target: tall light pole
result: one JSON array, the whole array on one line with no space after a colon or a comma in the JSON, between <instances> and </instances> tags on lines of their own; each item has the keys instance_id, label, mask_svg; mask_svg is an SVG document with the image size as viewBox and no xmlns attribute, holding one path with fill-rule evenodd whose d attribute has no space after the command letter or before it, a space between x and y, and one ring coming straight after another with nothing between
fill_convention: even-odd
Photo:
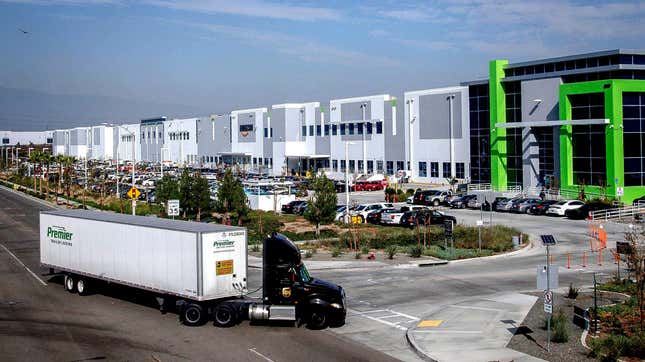
<instances>
[{"instance_id":1,"label":"tall light pole","mask_svg":"<svg viewBox=\"0 0 645 362\"><path fill-rule=\"evenodd\" d=\"M413 145L414 143L413 128L413 124L416 119L413 114L413 105L414 99L410 99L406 101L408 108L408 116L409 138L409 150L410 170L412 171L412 175L413 179L416 176L414 172L414 149Z\"/></svg>"},{"instance_id":2,"label":"tall light pole","mask_svg":"<svg viewBox=\"0 0 645 362\"><path fill-rule=\"evenodd\" d=\"M135 141L135 133L126 128L121 125L117 125L109 123L103 123L101 124L114 127L118 127L122 129L129 134L133 138L131 139L132 145L132 169L131 167L132 173L132 188L136 187L135 186L135 170L136 164ZM136 215L136 200L132 199L132 215ZM118 171L118 165L117 168Z\"/></svg>"},{"instance_id":3,"label":"tall light pole","mask_svg":"<svg viewBox=\"0 0 645 362\"><path fill-rule=\"evenodd\" d=\"M29 170L29 176L32 176L32 169L34 166L31 162L30 156L31 150L36 149L32 147L29 147L28 150L28 158L30 162L29 161L30 166L28 172Z\"/></svg>"},{"instance_id":4,"label":"tall light pole","mask_svg":"<svg viewBox=\"0 0 645 362\"><path fill-rule=\"evenodd\" d=\"M365 137L366 130L366 126L365 122L366 118L366 111L367 103L362 103L360 106L362 110L362 141L363 163L363 174L367 176L367 165L366 144L366 135Z\"/></svg>"},{"instance_id":5,"label":"tall light pole","mask_svg":"<svg viewBox=\"0 0 645 362\"><path fill-rule=\"evenodd\" d=\"M164 152L162 151L166 150L169 151L169 148L163 147L161 148L160 149L160 155L161 157L160 162L161 178L163 178L163 164L164 160L163 156Z\"/></svg>"},{"instance_id":6,"label":"tall light pole","mask_svg":"<svg viewBox=\"0 0 645 362\"><path fill-rule=\"evenodd\" d=\"M19 158L19 152L17 152L21 149L20 147L16 147L15 150L15 163L17 167L20 161Z\"/></svg>"},{"instance_id":7,"label":"tall light pole","mask_svg":"<svg viewBox=\"0 0 645 362\"><path fill-rule=\"evenodd\" d=\"M449 102L449 138L450 136L449 142L450 148L449 152L450 160L450 171L451 173L450 178L455 177L455 171L454 156L453 158L454 152L453 127L453 101L455 97L455 94L450 94L447 98Z\"/></svg>"},{"instance_id":8,"label":"tall light pole","mask_svg":"<svg viewBox=\"0 0 645 362\"><path fill-rule=\"evenodd\" d=\"M345 222L349 224L349 204L350 200L349 195L349 166L348 161L349 163L348 157L349 155L348 148L350 144L355 144L352 142L346 141L345 144L345 162L346 160L345 167L346 165L345 174L345 181L346 185L345 189L346 193L346 199Z\"/></svg>"}]
</instances>

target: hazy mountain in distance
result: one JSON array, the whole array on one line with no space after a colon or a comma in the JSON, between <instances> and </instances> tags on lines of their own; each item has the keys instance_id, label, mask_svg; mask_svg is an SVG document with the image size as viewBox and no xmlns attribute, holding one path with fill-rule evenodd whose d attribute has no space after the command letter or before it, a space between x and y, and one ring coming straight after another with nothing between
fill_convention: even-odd
<instances>
[{"instance_id":1,"label":"hazy mountain in distance","mask_svg":"<svg viewBox=\"0 0 645 362\"><path fill-rule=\"evenodd\" d=\"M21 131L34 131L50 129L70 128L80 126L97 125L103 122L126 123L135 123L142 119L159 116L176 117L189 117L202 116L217 113L214 109L203 107L132 100L123 98L107 96L54 94L34 90L10 88L0 86L0 130Z\"/></svg>"}]
</instances>

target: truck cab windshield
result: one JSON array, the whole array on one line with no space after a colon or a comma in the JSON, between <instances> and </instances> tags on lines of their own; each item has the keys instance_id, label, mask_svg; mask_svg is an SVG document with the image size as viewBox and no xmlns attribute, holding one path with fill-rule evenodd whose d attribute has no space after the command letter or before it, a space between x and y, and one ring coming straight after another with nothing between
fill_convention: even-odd
<instances>
[{"instance_id":1,"label":"truck cab windshield","mask_svg":"<svg viewBox=\"0 0 645 362\"><path fill-rule=\"evenodd\" d=\"M302 282L306 283L311 281L312 278L311 277L304 263L301 263L298 267L298 272L302 281Z\"/></svg>"}]
</instances>

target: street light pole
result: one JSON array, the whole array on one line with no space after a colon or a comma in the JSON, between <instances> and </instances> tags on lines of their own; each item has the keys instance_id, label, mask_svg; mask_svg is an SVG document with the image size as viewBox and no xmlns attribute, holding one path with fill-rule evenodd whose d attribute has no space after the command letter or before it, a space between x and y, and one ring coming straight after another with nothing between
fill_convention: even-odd
<instances>
[{"instance_id":1,"label":"street light pole","mask_svg":"<svg viewBox=\"0 0 645 362\"><path fill-rule=\"evenodd\" d=\"M455 174L454 153L453 127L453 101L456 95L452 94L448 96L449 106L449 133L450 138L449 142L450 148L449 152L450 160L450 168L451 176L450 174L451 179L456 176Z\"/></svg>"},{"instance_id":2,"label":"street light pole","mask_svg":"<svg viewBox=\"0 0 645 362\"><path fill-rule=\"evenodd\" d=\"M135 133L126 128L121 125L117 125L109 123L102 123L102 125L110 126L114 127L118 127L122 129L128 133L132 138L131 140L132 144L132 188L136 187L135 186L135 168L136 164L135 143ZM136 215L136 200L132 199L132 215ZM118 162L117 164L117 177L118 175ZM118 150L117 152L117 160L118 158ZM117 191L118 189L118 182L117 184Z\"/></svg>"},{"instance_id":3,"label":"street light pole","mask_svg":"<svg viewBox=\"0 0 645 362\"><path fill-rule=\"evenodd\" d=\"M366 117L366 111L367 103L362 103L360 107L361 107L362 111L362 141L363 163L363 174L367 176L367 165L366 144L366 135L365 137L366 129L366 123L365 125Z\"/></svg>"},{"instance_id":4,"label":"street light pole","mask_svg":"<svg viewBox=\"0 0 645 362\"><path fill-rule=\"evenodd\" d=\"M346 166L345 170L345 174L346 192L346 204L345 215L346 213L345 222L349 224L349 175L348 154L348 147L350 142L345 141L345 162L346 160L345 166Z\"/></svg>"},{"instance_id":5,"label":"street light pole","mask_svg":"<svg viewBox=\"0 0 645 362\"><path fill-rule=\"evenodd\" d=\"M410 98L407 102L408 106L408 119L409 135L408 139L409 143L409 154L410 168L413 178L418 175L418 169L415 175L414 168L414 149L413 145L414 141L413 136L413 124L415 120L413 113L413 104L414 100Z\"/></svg>"}]
</instances>

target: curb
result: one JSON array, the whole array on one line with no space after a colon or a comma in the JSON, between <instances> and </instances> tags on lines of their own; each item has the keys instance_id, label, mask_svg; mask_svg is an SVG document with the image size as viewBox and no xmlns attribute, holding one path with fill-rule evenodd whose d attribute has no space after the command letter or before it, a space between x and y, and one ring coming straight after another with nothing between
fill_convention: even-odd
<instances>
[{"instance_id":1,"label":"curb","mask_svg":"<svg viewBox=\"0 0 645 362\"><path fill-rule=\"evenodd\" d=\"M429 362L439 362L438 359L437 359L426 352L416 343L416 341L412 335L412 333L414 329L414 327L406 329L406 340L411 347L414 352L422 359Z\"/></svg>"},{"instance_id":2,"label":"curb","mask_svg":"<svg viewBox=\"0 0 645 362\"><path fill-rule=\"evenodd\" d=\"M449 264L456 263L461 263L471 261L475 261L495 259L499 258L508 257L512 257L522 253L527 252L535 247L533 244L533 240L522 247L523 248L506 253L482 257L478 257L448 261Z\"/></svg>"},{"instance_id":3,"label":"curb","mask_svg":"<svg viewBox=\"0 0 645 362\"><path fill-rule=\"evenodd\" d=\"M32 196L28 194L21 191L10 188L0 184L0 188L17 195L30 200L37 203L41 204L41 205L55 209L60 209L60 207L59 206L52 203Z\"/></svg>"}]
</instances>

